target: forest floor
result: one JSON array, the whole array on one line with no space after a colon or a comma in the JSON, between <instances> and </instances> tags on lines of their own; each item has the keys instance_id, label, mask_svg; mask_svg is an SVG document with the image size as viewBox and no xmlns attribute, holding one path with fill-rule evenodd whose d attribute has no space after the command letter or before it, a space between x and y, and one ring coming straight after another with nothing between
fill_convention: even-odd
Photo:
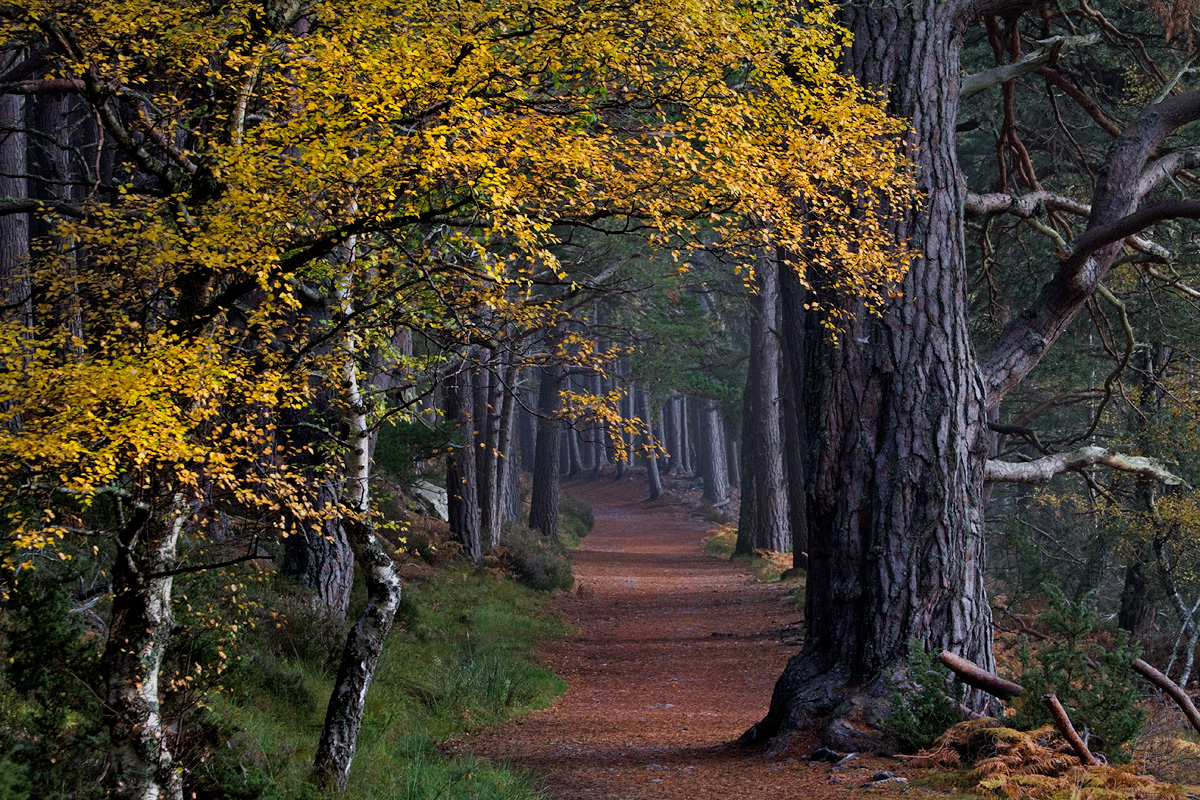
<instances>
[{"instance_id":1,"label":"forest floor","mask_svg":"<svg viewBox=\"0 0 1200 800\"><path fill-rule=\"evenodd\" d=\"M550 645L543 654L546 664L570 686L550 708L456 741L451 747L529 770L543 780L549 800L600 800L684 797L696 800L767 800L842 798L854 793L880 769L904 777L910 772L900 761L858 756L840 766L806 760L819 742L799 737L784 755L771 759L731 743L766 712L775 680L799 645L801 613L791 596L798 584L759 582L745 565L704 554L702 544L715 524L697 516L677 494L649 504L643 481L574 481L564 489L593 506L596 526L575 553L576 592L558 595L556 605L578 634ZM870 790L872 795L900 795L901 785Z\"/></svg>"}]
</instances>

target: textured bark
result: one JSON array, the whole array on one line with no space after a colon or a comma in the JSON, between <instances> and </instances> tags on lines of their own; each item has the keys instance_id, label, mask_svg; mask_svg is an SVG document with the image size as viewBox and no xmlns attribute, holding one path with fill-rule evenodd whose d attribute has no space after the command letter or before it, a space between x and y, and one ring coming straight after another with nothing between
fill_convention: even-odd
<instances>
[{"instance_id":1,"label":"textured bark","mask_svg":"<svg viewBox=\"0 0 1200 800\"><path fill-rule=\"evenodd\" d=\"M453 448L447 461L448 516L451 535L461 545L466 556L477 563L481 558L481 527L478 488L475 424L472 412L473 396L469 371L464 369L448 378L444 385L445 418L455 423L462 444Z\"/></svg>"},{"instance_id":2,"label":"textured bark","mask_svg":"<svg viewBox=\"0 0 1200 800\"><path fill-rule=\"evenodd\" d=\"M344 479L342 503L349 513L345 515L344 528L367 592L366 607L347 637L314 760L314 774L321 788L345 789L363 718L366 696L374 675L386 636L392 625L401 596L401 579L389 554L371 525L369 483L370 477L369 436L366 411L359 385L352 339L343 366L344 413L342 422L350 443L344 456ZM345 306L347 299L344 289L340 298Z\"/></svg>"},{"instance_id":3,"label":"textured bark","mask_svg":"<svg viewBox=\"0 0 1200 800\"><path fill-rule=\"evenodd\" d=\"M137 508L118 536L117 555L112 572L113 608L102 665L108 682L103 713L109 732L108 796L120 800L179 800L182 796L181 775L173 764L161 718L159 700L159 679L161 663L174 623L171 607L172 578L169 573L175 567L182 512L165 524L144 507Z\"/></svg>"},{"instance_id":4,"label":"textured bark","mask_svg":"<svg viewBox=\"0 0 1200 800\"><path fill-rule=\"evenodd\" d=\"M793 566L797 568L807 568L806 482L808 445L805 426L801 424L801 416L807 409L801 407L801 392L805 382L804 356L805 352L803 326L798 314L780 314L781 346L781 424L784 442L788 520L792 540ZM797 309L804 307L804 289L793 266L780 256L778 262L780 277L780 295L782 307Z\"/></svg>"},{"instance_id":5,"label":"textured bark","mask_svg":"<svg viewBox=\"0 0 1200 800\"><path fill-rule=\"evenodd\" d=\"M884 90L892 112L910 121L910 155L916 162L921 201L893 223L895 239L920 253L882 317L870 317L856 304L822 289L821 275L809 275L822 301L845 308L854 316L835 344L820 331L817 318L806 316L804 391L811 459L807 473L808 564L805 644L778 680L767 716L743 736L745 742L771 740L773 748L784 745L793 729L821 724L827 744L842 749L884 749L890 744L877 725L887 711L893 677L902 674L910 640L929 650L947 649L992 671L991 619L982 581L983 539L982 494L987 442L984 429L984 387L968 334L963 230L960 218L964 190L957 168L954 141L961 42L957 3L920 0L914 3L848 4L843 19L855 36L846 66L868 87ZM785 305L785 314L802 314L804 309ZM968 704L980 708L985 698L972 696Z\"/></svg>"},{"instance_id":6,"label":"textured bark","mask_svg":"<svg viewBox=\"0 0 1200 800\"><path fill-rule=\"evenodd\" d=\"M788 527L787 496L784 480L784 460L780 412L780 348L777 314L779 275L774 259L759 259L756 271L756 293L751 299L750 355L744 400L742 513L747 527L746 545L742 544L743 519L739 519L739 548L762 548L781 553L792 547Z\"/></svg>"},{"instance_id":7,"label":"textured bark","mask_svg":"<svg viewBox=\"0 0 1200 800\"><path fill-rule=\"evenodd\" d=\"M703 399L696 403L699 407L697 415L697 443L698 473L704 480L703 497L719 507L729 501L729 489L726 459L725 434L719 407L715 400Z\"/></svg>"},{"instance_id":8,"label":"textured bark","mask_svg":"<svg viewBox=\"0 0 1200 800\"><path fill-rule=\"evenodd\" d=\"M0 299L6 307L5 317L26 325L32 325L32 306L28 273L28 260L30 252L30 220L28 212L0 216L0 290L4 291ZM25 176L28 172L24 98L17 95L0 95L0 198L27 199L30 194Z\"/></svg>"},{"instance_id":9,"label":"textured bark","mask_svg":"<svg viewBox=\"0 0 1200 800\"><path fill-rule=\"evenodd\" d=\"M344 619L348 613L353 580L353 555L340 516L335 514L323 522L320 528L315 530L306 525L297 527L284 541L283 571L293 577L302 586L311 591L313 604L322 611L338 619ZM340 490L339 482L323 478L310 491L315 491L317 498L316 507L326 509L337 503Z\"/></svg>"},{"instance_id":10,"label":"textured bark","mask_svg":"<svg viewBox=\"0 0 1200 800\"><path fill-rule=\"evenodd\" d=\"M558 498L560 482L560 433L562 426L557 417L560 401L561 367L549 366L541 369L541 380L538 396L538 410L537 443L532 482L529 522L530 527L551 538L558 539Z\"/></svg>"},{"instance_id":11,"label":"textured bark","mask_svg":"<svg viewBox=\"0 0 1200 800\"><path fill-rule=\"evenodd\" d=\"M498 517L500 525L517 520L521 511L521 501L519 489L519 464L514 448L517 411L516 395L517 389L514 384L518 373L517 367L509 365L505 371L504 389L500 404L497 473L496 481L498 488ZM494 547L498 544L497 540L488 542Z\"/></svg>"},{"instance_id":12,"label":"textured bark","mask_svg":"<svg viewBox=\"0 0 1200 800\"><path fill-rule=\"evenodd\" d=\"M662 497L663 491L658 462L655 437L654 414L649 391L642 389L640 393L642 417L645 423L649 449L647 456L647 475L648 501L656 501Z\"/></svg>"},{"instance_id":13,"label":"textured bark","mask_svg":"<svg viewBox=\"0 0 1200 800\"><path fill-rule=\"evenodd\" d=\"M327 452L340 424L331 391L324 387L317 387L313 401L301 409L280 411L288 451L306 479L302 490L316 498L315 506L328 512L320 527L316 528L304 521L296 521L284 543L284 555L280 569L312 593L311 601L315 608L338 619L344 619L348 612L353 581L354 557L343 527L341 514L335 513L342 491L339 465L331 463ZM332 323L327 302L306 302L303 312L314 328ZM322 347L319 352L326 357L332 353L331 347Z\"/></svg>"}]
</instances>

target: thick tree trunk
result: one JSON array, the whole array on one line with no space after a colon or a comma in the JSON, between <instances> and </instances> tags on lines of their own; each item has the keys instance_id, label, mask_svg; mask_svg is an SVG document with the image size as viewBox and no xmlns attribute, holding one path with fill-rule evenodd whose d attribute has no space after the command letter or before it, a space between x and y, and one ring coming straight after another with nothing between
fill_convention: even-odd
<instances>
[{"instance_id":1,"label":"thick tree trunk","mask_svg":"<svg viewBox=\"0 0 1200 800\"><path fill-rule=\"evenodd\" d=\"M808 446L805 426L800 423L803 411L801 391L804 384L804 340L802 322L798 314L780 314L781 343L781 365L780 408L786 471L786 498L794 568L807 569L808 534L806 520L807 507L806 484L806 457ZM804 290L794 269L784 258L778 258L781 305L785 308L803 308Z\"/></svg>"},{"instance_id":2,"label":"thick tree trunk","mask_svg":"<svg viewBox=\"0 0 1200 800\"><path fill-rule=\"evenodd\" d=\"M29 213L0 215L0 299L5 305L4 318L31 327L33 320L28 263L30 252L30 222ZM0 197L23 199L29 197L28 183L27 142L24 98L18 95L0 95Z\"/></svg>"},{"instance_id":3,"label":"thick tree trunk","mask_svg":"<svg viewBox=\"0 0 1200 800\"><path fill-rule=\"evenodd\" d=\"M452 536L462 547L465 555L477 563L481 558L481 527L476 452L477 448L475 432L476 426L472 412L473 396L470 372L465 368L446 380L443 387L446 418L455 423L462 444L453 448L447 461L447 494L449 525Z\"/></svg>"},{"instance_id":4,"label":"thick tree trunk","mask_svg":"<svg viewBox=\"0 0 1200 800\"><path fill-rule=\"evenodd\" d=\"M558 539L558 499L560 483L560 438L561 424L557 417L559 412L561 368L556 366L548 366L541 369L541 380L538 396L538 411L537 442L530 505L529 526L550 538Z\"/></svg>"},{"instance_id":5,"label":"thick tree trunk","mask_svg":"<svg viewBox=\"0 0 1200 800\"><path fill-rule=\"evenodd\" d=\"M339 514L332 514L314 531L310 525L299 525L284 541L283 571L295 578L300 585L313 592L313 603L316 608L340 620L345 618L348 612L353 581L353 555ZM317 496L316 507L329 510L338 502L340 487L335 480L319 479L314 490Z\"/></svg>"},{"instance_id":6,"label":"thick tree trunk","mask_svg":"<svg viewBox=\"0 0 1200 800\"><path fill-rule=\"evenodd\" d=\"M932 0L909 3L852 3L843 10L855 42L847 57L850 71L869 87L887 92L892 112L911 121L910 140L921 200L894 224L895 239L920 253L882 318L866 315L856 302L821 292L821 275L809 275L823 302L844 307L855 316L834 344L811 316L807 325L806 377L811 468L808 474L808 565L805 644L777 682L768 716L744 735L746 741L771 739L776 747L785 743L791 730L821 723L829 746L859 750L889 746L877 725L887 710L894 677L903 674L910 640L929 651L948 650L992 671L991 619L983 585L983 483L986 454L984 384L969 337L962 223L963 184L957 170L954 135L958 106L959 4ZM970 706L979 707L985 700L972 696Z\"/></svg>"},{"instance_id":7,"label":"thick tree trunk","mask_svg":"<svg viewBox=\"0 0 1200 800\"><path fill-rule=\"evenodd\" d=\"M174 623L171 607L172 578L170 572L176 565L176 552L183 512L177 513L168 525L157 519L147 507L137 507L117 538L117 556L112 569L113 608L102 666L108 682L103 713L109 732L108 797L120 800L179 800L182 796L181 774L174 766L160 712L159 679L162 660Z\"/></svg>"}]
</instances>

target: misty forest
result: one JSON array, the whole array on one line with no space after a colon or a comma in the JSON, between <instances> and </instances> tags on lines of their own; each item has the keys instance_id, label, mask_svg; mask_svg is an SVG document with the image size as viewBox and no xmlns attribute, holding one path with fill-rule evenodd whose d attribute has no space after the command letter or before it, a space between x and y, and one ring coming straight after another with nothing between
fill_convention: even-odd
<instances>
[{"instance_id":1,"label":"misty forest","mask_svg":"<svg viewBox=\"0 0 1200 800\"><path fill-rule=\"evenodd\" d=\"M1196 797L1200 792L1200 462L1200 1L1177 0L0 0L0 800L369 799L831 798L860 792L1013 798Z\"/></svg>"}]
</instances>

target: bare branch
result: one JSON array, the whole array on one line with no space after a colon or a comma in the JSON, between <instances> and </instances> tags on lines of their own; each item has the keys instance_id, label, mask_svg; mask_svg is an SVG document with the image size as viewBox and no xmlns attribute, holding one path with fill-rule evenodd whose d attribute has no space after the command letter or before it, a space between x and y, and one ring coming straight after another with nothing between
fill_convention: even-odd
<instances>
[{"instance_id":1,"label":"bare branch","mask_svg":"<svg viewBox=\"0 0 1200 800\"><path fill-rule=\"evenodd\" d=\"M1092 203L1088 230L1076 239L1067 258L1062 260L1052 280L1042 290L1031 306L1016 315L978 360L986 383L988 407L993 407L1039 363L1049 348L1064 332L1114 264L1126 237L1159 220L1176 216L1200 215L1200 203L1190 200L1170 201L1150 207L1143 216L1137 211L1144 173L1162 141L1178 128L1200 118L1200 91L1192 91L1145 108L1111 145Z\"/></svg>"},{"instance_id":2,"label":"bare branch","mask_svg":"<svg viewBox=\"0 0 1200 800\"><path fill-rule=\"evenodd\" d=\"M1065 55L1095 43L1101 38L1097 33L1084 36L1058 36L1039 41L1040 48L1026 55L1017 62L1004 65L963 77L959 96L964 99L987 89L1030 73L1057 60L1060 56Z\"/></svg>"},{"instance_id":3,"label":"bare branch","mask_svg":"<svg viewBox=\"0 0 1200 800\"><path fill-rule=\"evenodd\" d=\"M1064 262L1081 261L1108 245L1119 242L1155 224L1166 220L1183 218L1200 219L1200 201L1185 199L1160 201L1104 225L1091 227L1083 234L1059 249L1058 256Z\"/></svg>"},{"instance_id":4,"label":"bare branch","mask_svg":"<svg viewBox=\"0 0 1200 800\"><path fill-rule=\"evenodd\" d=\"M1104 448L1097 446L1088 446L1070 453L1054 454L1023 463L987 460L984 479L994 482L1035 484L1049 481L1054 477L1069 471L1079 471L1092 466L1102 465L1121 471L1130 472L1170 485L1180 485L1184 483L1182 479L1169 471L1152 458L1111 454Z\"/></svg>"},{"instance_id":5,"label":"bare branch","mask_svg":"<svg viewBox=\"0 0 1200 800\"><path fill-rule=\"evenodd\" d=\"M52 212L82 220L85 215L81 208L72 204L56 201L25 198L0 197L0 217L16 214L29 213L45 213Z\"/></svg>"}]
</instances>

